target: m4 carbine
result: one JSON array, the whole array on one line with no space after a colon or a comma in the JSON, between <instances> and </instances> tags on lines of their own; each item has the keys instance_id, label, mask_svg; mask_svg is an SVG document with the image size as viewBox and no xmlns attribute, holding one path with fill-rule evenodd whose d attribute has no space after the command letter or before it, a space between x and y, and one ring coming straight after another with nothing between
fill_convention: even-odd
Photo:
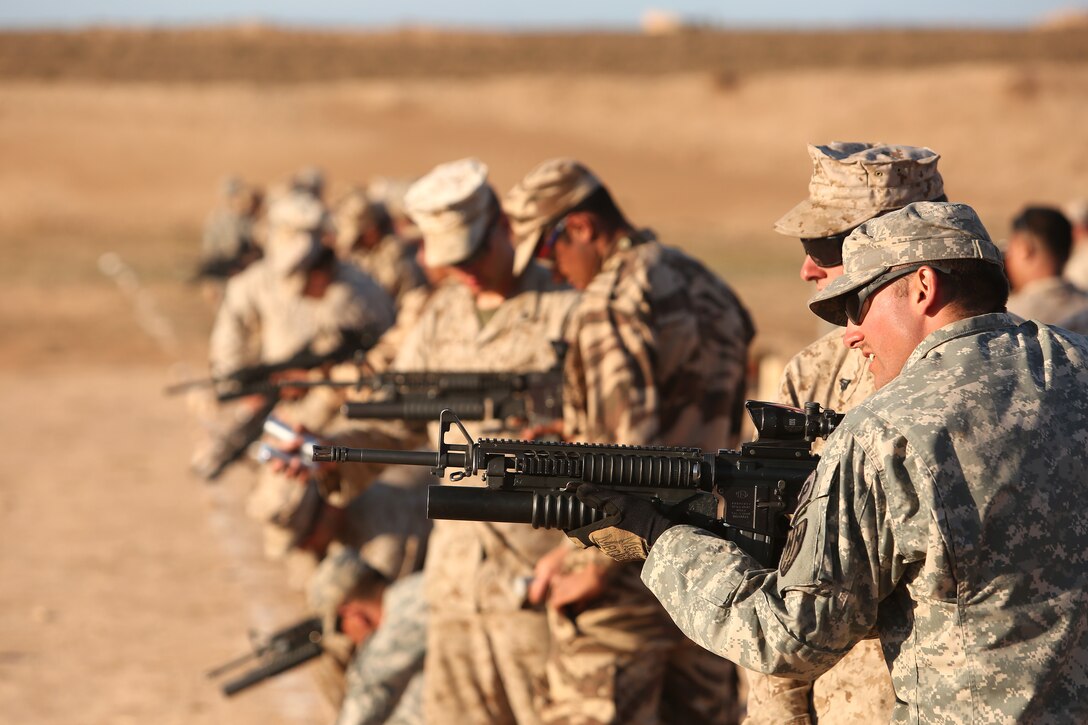
<instances>
[{"instance_id":1,"label":"m4 carbine","mask_svg":"<svg viewBox=\"0 0 1088 725\"><path fill-rule=\"evenodd\" d=\"M774 566L784 544L788 521L803 483L815 469L819 458L811 452L811 442L830 434L843 417L810 402L802 409L751 400L745 404L759 437L737 449L706 453L696 448L606 445L489 439L473 440L455 414L446 410L440 415L441 439L439 452L395 451L314 446L313 461L427 465L439 477L452 467L451 482L481 473L487 487L431 486L428 493L428 518L525 523L537 528L575 529L599 520L606 515L580 502L569 489L569 483L593 483L648 499L672 520L705 528L737 543L765 566ZM456 424L466 442L446 443L447 432Z\"/></svg>"},{"instance_id":2,"label":"m4 carbine","mask_svg":"<svg viewBox=\"0 0 1088 725\"><path fill-rule=\"evenodd\" d=\"M427 421L439 418L443 410L456 409L459 419L476 421L517 419L532 422L548 422L562 417L562 370L558 367L546 371L523 373L494 372L385 372L363 379L358 386L375 389L375 399L362 402L347 402L341 410L348 419Z\"/></svg>"},{"instance_id":3,"label":"m4 carbine","mask_svg":"<svg viewBox=\"0 0 1088 725\"><path fill-rule=\"evenodd\" d=\"M323 650L322 644L323 630L321 617L311 617L278 630L253 643L253 652L234 659L206 673L208 678L215 678L253 661L258 662L255 666L238 676L224 683L221 688L224 695L232 696L267 679L298 666L320 655Z\"/></svg>"}]
</instances>

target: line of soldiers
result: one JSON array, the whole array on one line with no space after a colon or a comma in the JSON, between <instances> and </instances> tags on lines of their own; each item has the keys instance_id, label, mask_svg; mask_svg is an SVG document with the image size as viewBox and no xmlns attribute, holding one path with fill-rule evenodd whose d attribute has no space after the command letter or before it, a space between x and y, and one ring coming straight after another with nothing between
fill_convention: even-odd
<instances>
[{"instance_id":1,"label":"line of soldiers","mask_svg":"<svg viewBox=\"0 0 1088 725\"><path fill-rule=\"evenodd\" d=\"M789 678L790 668L752 655L753 648L791 652L788 637L753 627L743 645L732 639L750 620L729 624L728 647L691 628L718 621L685 614L729 602L707 587L689 596L666 571L683 557L671 552L648 564L614 561L592 545L592 538L501 523L426 521L421 496L428 477L395 467L307 465L298 451L308 442L363 447L437 448L437 426L425 431L404 423L347 420L338 414L345 400L368 399L369 390L349 385L377 372L526 372L563 367L562 418L550 421L501 419L468 424L470 433L509 438L548 437L584 442L724 448L738 444L754 323L734 291L702 264L631 222L603 182L582 163L562 157L539 164L502 197L490 186L486 165L470 158L438 166L399 195L348 194L328 215L315 173L299 174L288 192L269 200L259 244L264 254L227 278L212 337L212 371L222 379L248 364L278 362L303 350L332 350L351 332L366 333L368 349L347 364L279 373L273 412L299 432L259 474L248 511L265 525L268 555L317 562L309 587L314 609L341 626L340 652L331 636L325 668L342 723L396 722L579 723L887 721L912 689L889 675L887 647L865 637ZM803 242L802 278L815 284L819 301L852 279L851 243L864 231L865 254L895 256L916 229L955 228L975 236L972 255L1000 269L1001 257L980 243L977 219L946 199L936 153L926 148L856 143L809 146L813 171L808 197L779 220L775 231ZM1017 216L1004 255L1015 306L1044 323L1084 324L1088 294L1059 279L1068 258L1070 274L1088 254L1085 218L1072 225L1055 210L1032 207ZM842 413L860 405L885 383L876 356L863 345L846 346L841 330L830 332L792 358L783 375L779 400L797 406L813 401ZM242 420L269 414L268 397L251 396L233 406ZM399 221L413 225L419 241L409 244L395 234ZM763 624L775 616L773 596L764 609L748 595ZM708 582L703 560L683 561ZM865 229L886 218L891 231Z\"/></svg>"}]
</instances>

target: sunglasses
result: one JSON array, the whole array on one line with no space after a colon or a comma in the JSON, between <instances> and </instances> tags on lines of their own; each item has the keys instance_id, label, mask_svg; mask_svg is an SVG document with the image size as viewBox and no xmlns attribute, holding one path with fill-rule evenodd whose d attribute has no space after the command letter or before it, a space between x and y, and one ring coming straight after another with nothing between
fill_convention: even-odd
<instances>
[{"instance_id":1,"label":"sunglasses","mask_svg":"<svg viewBox=\"0 0 1088 725\"><path fill-rule=\"evenodd\" d=\"M817 266L824 268L833 267L842 265L842 248L845 240L853 230L851 229L839 234L817 238L801 238L801 242L806 254L814 261Z\"/></svg>"},{"instance_id":2,"label":"sunglasses","mask_svg":"<svg viewBox=\"0 0 1088 725\"><path fill-rule=\"evenodd\" d=\"M547 260L554 258L554 249L559 239L566 234L566 228L567 218L565 215L549 229L546 228L541 235L542 242L539 245L536 256L541 259Z\"/></svg>"},{"instance_id":3,"label":"sunglasses","mask_svg":"<svg viewBox=\"0 0 1088 725\"><path fill-rule=\"evenodd\" d=\"M886 285L898 279L906 276L925 266L929 267L945 274L950 274L950 270L927 262L922 262L909 265L891 270L879 276L863 287L845 296L844 305L846 317L853 325L860 325L868 310L873 295Z\"/></svg>"}]
</instances>

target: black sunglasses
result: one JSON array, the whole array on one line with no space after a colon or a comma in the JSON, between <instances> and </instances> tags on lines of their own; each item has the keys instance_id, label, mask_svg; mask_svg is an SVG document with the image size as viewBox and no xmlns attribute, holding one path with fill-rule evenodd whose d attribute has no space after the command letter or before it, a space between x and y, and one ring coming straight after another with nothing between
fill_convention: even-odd
<instances>
[{"instance_id":1,"label":"black sunglasses","mask_svg":"<svg viewBox=\"0 0 1088 725\"><path fill-rule=\"evenodd\" d=\"M806 254L814 261L817 266L824 268L839 266L843 264L842 253L842 248L845 240L853 230L851 229L839 234L817 238L801 238L801 242Z\"/></svg>"},{"instance_id":2,"label":"black sunglasses","mask_svg":"<svg viewBox=\"0 0 1088 725\"><path fill-rule=\"evenodd\" d=\"M946 274L950 274L948 269L926 262L921 262L894 269L880 275L863 287L845 296L844 301L844 308L847 319L855 325L860 325L867 312L872 295L891 282L910 274L925 266Z\"/></svg>"}]
</instances>

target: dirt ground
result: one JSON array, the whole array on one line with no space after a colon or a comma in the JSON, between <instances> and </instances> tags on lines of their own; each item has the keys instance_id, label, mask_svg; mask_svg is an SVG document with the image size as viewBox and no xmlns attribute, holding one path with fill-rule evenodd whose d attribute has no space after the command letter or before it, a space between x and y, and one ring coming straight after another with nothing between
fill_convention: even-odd
<instances>
[{"instance_id":1,"label":"dirt ground","mask_svg":"<svg viewBox=\"0 0 1088 725\"><path fill-rule=\"evenodd\" d=\"M357 77L285 84L170 78L168 84L132 71L123 82L68 73L55 80L0 73L0 280L5 304L0 309L0 431L9 451L0 497L0 720L42 723L317 723L332 718L305 672L284 676L262 689L225 702L201 672L245 649L247 628L268 629L302 616L301 596L288 588L282 567L261 560L256 529L240 513L249 473L241 469L211 488L190 477L184 469L196 432L182 402L160 394L182 364L200 372L211 315L187 280L196 257L200 226L226 173L270 184L302 165L317 164L329 173L333 196L375 174L417 176L438 162L472 154L489 162L496 187L503 191L536 162L559 153L578 156L599 172L634 219L705 260L736 287L758 321L758 350L788 355L813 336L815 327L803 304L810 291L797 277L799 245L770 231L774 220L804 196L809 169L805 143L861 139L927 145L939 151L949 197L976 205L995 238L1005 235L1008 219L1026 202L1060 203L1088 192L1088 65L1028 48L1005 60L992 51L923 67L910 62L806 63L733 72L690 66L667 72L509 72ZM99 266L108 252L132 268L140 286L119 287Z\"/></svg>"}]
</instances>

